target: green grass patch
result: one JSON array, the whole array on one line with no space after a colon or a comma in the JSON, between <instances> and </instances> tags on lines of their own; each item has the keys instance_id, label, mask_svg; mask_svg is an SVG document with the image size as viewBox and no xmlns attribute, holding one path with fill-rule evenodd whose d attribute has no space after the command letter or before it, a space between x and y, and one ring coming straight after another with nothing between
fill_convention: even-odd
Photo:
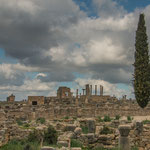
<instances>
[{"instance_id":1,"label":"green grass patch","mask_svg":"<svg viewBox=\"0 0 150 150\"><path fill-rule=\"evenodd\" d=\"M82 147L83 146L81 142L80 141L75 139L71 139L71 147Z\"/></svg>"},{"instance_id":2,"label":"green grass patch","mask_svg":"<svg viewBox=\"0 0 150 150\"><path fill-rule=\"evenodd\" d=\"M41 124L45 124L46 121L45 118L39 117L41 118L37 118L36 122Z\"/></svg>"},{"instance_id":3,"label":"green grass patch","mask_svg":"<svg viewBox=\"0 0 150 150\"><path fill-rule=\"evenodd\" d=\"M81 125L82 132L85 134L88 134L89 130L88 132L88 127L86 126Z\"/></svg>"},{"instance_id":4,"label":"green grass patch","mask_svg":"<svg viewBox=\"0 0 150 150\"><path fill-rule=\"evenodd\" d=\"M103 128L101 132L99 133L102 134L112 134L113 133L111 129L109 127L105 126L103 126Z\"/></svg>"},{"instance_id":5,"label":"green grass patch","mask_svg":"<svg viewBox=\"0 0 150 150\"><path fill-rule=\"evenodd\" d=\"M98 122L104 122L104 121L99 115L97 119L98 119Z\"/></svg>"},{"instance_id":6,"label":"green grass patch","mask_svg":"<svg viewBox=\"0 0 150 150\"><path fill-rule=\"evenodd\" d=\"M105 121L103 122L110 122L111 120L111 118L107 115L105 115L103 120Z\"/></svg>"}]
</instances>

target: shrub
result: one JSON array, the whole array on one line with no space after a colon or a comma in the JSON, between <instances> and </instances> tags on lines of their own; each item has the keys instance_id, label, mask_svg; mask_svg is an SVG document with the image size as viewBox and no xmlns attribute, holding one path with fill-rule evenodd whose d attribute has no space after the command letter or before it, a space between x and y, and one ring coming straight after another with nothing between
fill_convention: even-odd
<instances>
[{"instance_id":1,"label":"shrub","mask_svg":"<svg viewBox=\"0 0 150 150\"><path fill-rule=\"evenodd\" d=\"M78 140L74 139L71 139L71 147L82 147L82 143Z\"/></svg>"},{"instance_id":2,"label":"shrub","mask_svg":"<svg viewBox=\"0 0 150 150\"><path fill-rule=\"evenodd\" d=\"M150 120L147 120L147 119L143 121L142 120L143 124L150 124Z\"/></svg>"},{"instance_id":3,"label":"shrub","mask_svg":"<svg viewBox=\"0 0 150 150\"><path fill-rule=\"evenodd\" d=\"M103 122L104 121L99 115L98 118L98 122Z\"/></svg>"},{"instance_id":4,"label":"shrub","mask_svg":"<svg viewBox=\"0 0 150 150\"><path fill-rule=\"evenodd\" d=\"M24 148L24 150L32 150L30 145L28 143Z\"/></svg>"},{"instance_id":5,"label":"shrub","mask_svg":"<svg viewBox=\"0 0 150 150\"><path fill-rule=\"evenodd\" d=\"M23 124L23 122L19 119L16 120L16 121L19 126L22 126Z\"/></svg>"},{"instance_id":6,"label":"shrub","mask_svg":"<svg viewBox=\"0 0 150 150\"><path fill-rule=\"evenodd\" d=\"M40 138L40 133L36 130L34 130L34 131L30 133L27 139L28 142L39 142L40 144L40 140L39 136Z\"/></svg>"},{"instance_id":7,"label":"shrub","mask_svg":"<svg viewBox=\"0 0 150 150\"><path fill-rule=\"evenodd\" d=\"M37 118L36 122L38 123L39 121L40 124L44 124L46 122L45 119L46 118L40 118L42 117L38 118Z\"/></svg>"},{"instance_id":8,"label":"shrub","mask_svg":"<svg viewBox=\"0 0 150 150\"><path fill-rule=\"evenodd\" d=\"M85 134L89 133L88 132L88 127L86 126L81 125L82 132Z\"/></svg>"},{"instance_id":9,"label":"shrub","mask_svg":"<svg viewBox=\"0 0 150 150\"><path fill-rule=\"evenodd\" d=\"M111 120L111 118L110 117L106 115L106 117L105 115L103 120L105 121L103 122L110 122Z\"/></svg>"},{"instance_id":10,"label":"shrub","mask_svg":"<svg viewBox=\"0 0 150 150\"><path fill-rule=\"evenodd\" d=\"M44 141L43 142L47 144L56 144L57 142L57 136L58 138L57 132L54 128L53 126L49 126L48 128L44 133Z\"/></svg>"},{"instance_id":11,"label":"shrub","mask_svg":"<svg viewBox=\"0 0 150 150\"><path fill-rule=\"evenodd\" d=\"M63 118L68 120L69 118L69 116L66 116Z\"/></svg>"},{"instance_id":12,"label":"shrub","mask_svg":"<svg viewBox=\"0 0 150 150\"><path fill-rule=\"evenodd\" d=\"M26 128L30 127L31 126L27 123L26 123L22 126Z\"/></svg>"},{"instance_id":13,"label":"shrub","mask_svg":"<svg viewBox=\"0 0 150 150\"><path fill-rule=\"evenodd\" d=\"M132 120L131 116L127 116L127 120L129 121L133 121Z\"/></svg>"},{"instance_id":14,"label":"shrub","mask_svg":"<svg viewBox=\"0 0 150 150\"><path fill-rule=\"evenodd\" d=\"M103 126L103 128L101 132L99 133L102 134L111 134L112 132L113 131L109 128L105 126Z\"/></svg>"},{"instance_id":15,"label":"shrub","mask_svg":"<svg viewBox=\"0 0 150 150\"><path fill-rule=\"evenodd\" d=\"M120 119L120 115L116 115L115 118L115 120L119 120Z\"/></svg>"}]
</instances>

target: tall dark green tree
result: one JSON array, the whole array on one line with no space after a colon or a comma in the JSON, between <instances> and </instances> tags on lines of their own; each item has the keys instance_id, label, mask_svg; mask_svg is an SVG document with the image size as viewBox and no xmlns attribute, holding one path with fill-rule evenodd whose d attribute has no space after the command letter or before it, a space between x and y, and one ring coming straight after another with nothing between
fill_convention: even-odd
<instances>
[{"instance_id":1,"label":"tall dark green tree","mask_svg":"<svg viewBox=\"0 0 150 150\"><path fill-rule=\"evenodd\" d=\"M145 23L144 14L140 14L139 19L138 25L136 33L135 50L135 55L134 72L134 89L135 97L139 106L143 108L147 106L150 96L150 81L149 64L149 58L148 45L148 41L147 43L148 38L146 32L146 28Z\"/></svg>"}]
</instances>

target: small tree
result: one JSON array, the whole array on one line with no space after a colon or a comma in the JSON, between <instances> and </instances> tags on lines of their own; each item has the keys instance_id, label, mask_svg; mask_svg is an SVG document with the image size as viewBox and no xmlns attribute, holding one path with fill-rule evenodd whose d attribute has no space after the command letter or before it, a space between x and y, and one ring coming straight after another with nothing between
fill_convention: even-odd
<instances>
[{"instance_id":1,"label":"small tree","mask_svg":"<svg viewBox=\"0 0 150 150\"><path fill-rule=\"evenodd\" d=\"M143 108L147 106L149 100L150 94L150 81L149 64L149 59L148 48L148 44L147 40L148 38L146 32L146 28L145 23L144 14L140 14L139 19L138 25L136 33L135 50L135 55L134 72L134 81L133 79L134 85L134 89L135 97L139 106Z\"/></svg>"}]
</instances>

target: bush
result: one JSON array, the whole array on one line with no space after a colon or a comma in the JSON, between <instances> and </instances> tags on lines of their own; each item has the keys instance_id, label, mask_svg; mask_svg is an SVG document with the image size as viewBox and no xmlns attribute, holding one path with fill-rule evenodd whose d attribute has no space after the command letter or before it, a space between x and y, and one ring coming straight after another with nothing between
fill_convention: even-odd
<instances>
[{"instance_id":1,"label":"bush","mask_svg":"<svg viewBox=\"0 0 150 150\"><path fill-rule=\"evenodd\" d=\"M74 139L71 139L71 147L82 147L82 143L78 140Z\"/></svg>"},{"instance_id":2,"label":"bush","mask_svg":"<svg viewBox=\"0 0 150 150\"><path fill-rule=\"evenodd\" d=\"M115 120L119 120L120 119L120 115L116 115L115 118Z\"/></svg>"},{"instance_id":3,"label":"bush","mask_svg":"<svg viewBox=\"0 0 150 150\"><path fill-rule=\"evenodd\" d=\"M85 134L88 134L88 127L86 126L81 125L82 132Z\"/></svg>"},{"instance_id":4,"label":"bush","mask_svg":"<svg viewBox=\"0 0 150 150\"><path fill-rule=\"evenodd\" d=\"M58 137L57 132L54 128L53 126L49 126L48 128L44 133L44 141L43 142L47 144L56 144L57 143L57 139Z\"/></svg>"},{"instance_id":5,"label":"bush","mask_svg":"<svg viewBox=\"0 0 150 150\"><path fill-rule=\"evenodd\" d=\"M150 120L147 120L147 119L143 121L142 120L143 124L150 124Z\"/></svg>"},{"instance_id":6,"label":"bush","mask_svg":"<svg viewBox=\"0 0 150 150\"><path fill-rule=\"evenodd\" d=\"M98 118L98 122L103 122L104 121L99 115Z\"/></svg>"},{"instance_id":7,"label":"bush","mask_svg":"<svg viewBox=\"0 0 150 150\"><path fill-rule=\"evenodd\" d=\"M68 120L69 118L69 116L65 116L64 119Z\"/></svg>"},{"instance_id":8,"label":"bush","mask_svg":"<svg viewBox=\"0 0 150 150\"><path fill-rule=\"evenodd\" d=\"M110 122L111 120L111 118L110 117L106 115L106 117L105 115L103 120L105 121L103 122Z\"/></svg>"},{"instance_id":9,"label":"bush","mask_svg":"<svg viewBox=\"0 0 150 150\"><path fill-rule=\"evenodd\" d=\"M39 142L39 144L41 139L39 137L41 136L39 132L36 130L34 130L34 131L30 133L27 139L28 142Z\"/></svg>"},{"instance_id":10,"label":"bush","mask_svg":"<svg viewBox=\"0 0 150 150\"><path fill-rule=\"evenodd\" d=\"M19 119L16 120L16 121L19 126L22 126L23 124L23 122Z\"/></svg>"},{"instance_id":11,"label":"bush","mask_svg":"<svg viewBox=\"0 0 150 150\"><path fill-rule=\"evenodd\" d=\"M128 121L132 121L133 119L131 116L127 116L127 119Z\"/></svg>"},{"instance_id":12,"label":"bush","mask_svg":"<svg viewBox=\"0 0 150 150\"><path fill-rule=\"evenodd\" d=\"M30 124L26 123L22 126L26 128L30 127Z\"/></svg>"},{"instance_id":13,"label":"bush","mask_svg":"<svg viewBox=\"0 0 150 150\"><path fill-rule=\"evenodd\" d=\"M46 118L40 118L42 117L38 118L37 118L36 122L38 123L39 121L40 124L44 124L46 122L45 119Z\"/></svg>"},{"instance_id":14,"label":"bush","mask_svg":"<svg viewBox=\"0 0 150 150\"><path fill-rule=\"evenodd\" d=\"M103 130L99 133L102 134L112 134L112 130L109 128L105 126L103 126Z\"/></svg>"}]
</instances>

